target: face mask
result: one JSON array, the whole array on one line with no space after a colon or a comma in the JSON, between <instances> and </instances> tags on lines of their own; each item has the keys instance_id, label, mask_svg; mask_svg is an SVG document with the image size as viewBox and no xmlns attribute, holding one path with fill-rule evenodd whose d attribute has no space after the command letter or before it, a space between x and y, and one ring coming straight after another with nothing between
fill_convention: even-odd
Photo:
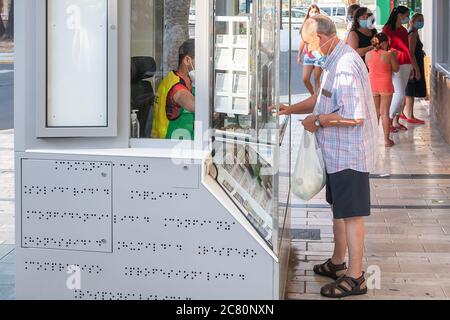
<instances>
[{"instance_id":1,"label":"face mask","mask_svg":"<svg viewBox=\"0 0 450 320\"><path fill-rule=\"evenodd\" d=\"M369 24L368 20L360 20L359 23L361 28L368 28Z\"/></svg>"},{"instance_id":2,"label":"face mask","mask_svg":"<svg viewBox=\"0 0 450 320\"><path fill-rule=\"evenodd\" d=\"M424 23L423 21L419 21L415 23L415 27L418 29L422 29L424 27Z\"/></svg>"},{"instance_id":3,"label":"face mask","mask_svg":"<svg viewBox=\"0 0 450 320\"><path fill-rule=\"evenodd\" d=\"M317 13L310 13L310 17L313 17L317 15Z\"/></svg>"},{"instance_id":4,"label":"face mask","mask_svg":"<svg viewBox=\"0 0 450 320\"><path fill-rule=\"evenodd\" d=\"M405 18L400 22L404 25L407 24L410 22L410 18L409 17L407 17Z\"/></svg>"},{"instance_id":5,"label":"face mask","mask_svg":"<svg viewBox=\"0 0 450 320\"><path fill-rule=\"evenodd\" d=\"M192 61L191 61L190 65L192 69L189 73L189 76L191 80L193 86L194 84L195 86L195 70L193 66Z\"/></svg>"},{"instance_id":6,"label":"face mask","mask_svg":"<svg viewBox=\"0 0 450 320\"><path fill-rule=\"evenodd\" d=\"M311 52L313 56L314 56L318 63L321 68L325 63L327 59L329 53L328 51L327 55L322 55L320 52L321 48L327 44L331 41L333 41L334 43L335 38L333 38L329 40L324 44L317 50L315 50ZM330 47L329 52L331 49Z\"/></svg>"},{"instance_id":7,"label":"face mask","mask_svg":"<svg viewBox=\"0 0 450 320\"><path fill-rule=\"evenodd\" d=\"M353 22L353 16L347 16L347 21L349 22Z\"/></svg>"}]
</instances>

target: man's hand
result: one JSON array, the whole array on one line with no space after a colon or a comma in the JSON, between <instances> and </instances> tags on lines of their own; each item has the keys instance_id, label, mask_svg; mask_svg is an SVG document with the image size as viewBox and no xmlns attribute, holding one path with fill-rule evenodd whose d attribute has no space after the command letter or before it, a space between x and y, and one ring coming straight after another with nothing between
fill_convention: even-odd
<instances>
[{"instance_id":1,"label":"man's hand","mask_svg":"<svg viewBox=\"0 0 450 320\"><path fill-rule=\"evenodd\" d=\"M314 115L310 115L303 121L303 125L305 129L306 130L312 133L313 133L317 132L319 128L317 127L315 123L318 119L318 117Z\"/></svg>"},{"instance_id":2,"label":"man's hand","mask_svg":"<svg viewBox=\"0 0 450 320\"><path fill-rule=\"evenodd\" d=\"M284 115L289 116L287 115L291 115L290 108L289 106L282 104L280 104L280 109L279 114L280 116Z\"/></svg>"}]
</instances>

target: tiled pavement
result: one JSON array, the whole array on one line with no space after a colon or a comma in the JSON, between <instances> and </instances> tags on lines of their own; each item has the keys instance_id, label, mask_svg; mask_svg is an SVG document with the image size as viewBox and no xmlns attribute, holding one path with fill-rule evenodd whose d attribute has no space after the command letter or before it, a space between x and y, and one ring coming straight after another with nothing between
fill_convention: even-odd
<instances>
[{"instance_id":1,"label":"tiled pavement","mask_svg":"<svg viewBox=\"0 0 450 320\"><path fill-rule=\"evenodd\" d=\"M375 175L371 182L373 211L372 216L366 219L367 229L365 267L378 266L381 270L381 289L370 291L368 295L349 299L450 299L450 147L428 123L424 126L411 126L408 132L395 135L397 146L390 150L385 149L380 139L379 159ZM315 276L312 270L314 264L320 263L332 256L333 242L331 212L325 203L325 196L323 192L307 204L294 199L293 210L293 224L295 229L320 229L322 239L318 241L298 240L293 241L291 269L288 290L288 299L323 299L319 293L322 286L330 282L326 278ZM428 106L425 101L418 101L417 116L429 120ZM391 177L383 177L388 173Z\"/></svg>"},{"instance_id":2,"label":"tiled pavement","mask_svg":"<svg viewBox=\"0 0 450 320\"><path fill-rule=\"evenodd\" d=\"M400 144L391 150L385 150L380 141L380 152L376 175L393 174L392 178L372 179L372 201L374 206L373 215L367 219L367 233L365 266L380 266L382 273L382 283L381 290L372 291L365 296L356 299L450 299L450 146L443 141L439 134L428 125L413 127L406 133L398 134L394 139ZM298 229L313 229L321 231L321 241L293 240L292 265L288 293L288 299L322 299L319 294L320 287L329 281L323 278L314 276L312 270L313 265L329 257L333 247L332 223L330 210L326 207L323 192L312 201L306 204L294 199L293 208L293 228ZM0 131L0 300L14 298L14 204L13 131ZM426 103L421 103L418 115L425 119L429 119Z\"/></svg>"}]
</instances>

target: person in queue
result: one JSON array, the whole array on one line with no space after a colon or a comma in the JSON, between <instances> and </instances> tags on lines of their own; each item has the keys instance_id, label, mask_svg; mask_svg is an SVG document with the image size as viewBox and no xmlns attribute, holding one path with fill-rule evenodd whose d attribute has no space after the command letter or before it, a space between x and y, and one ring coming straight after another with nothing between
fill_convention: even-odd
<instances>
[{"instance_id":1,"label":"person in queue","mask_svg":"<svg viewBox=\"0 0 450 320\"><path fill-rule=\"evenodd\" d=\"M392 79L394 72L398 72L400 68L397 57L397 53L389 50L388 37L383 33L378 33L372 40L373 50L367 53L366 58L366 63L369 69L370 80L376 108L377 112L378 118L382 122L385 141L385 146L389 148L395 145L394 141L390 138L390 131L392 124L389 115L390 108L394 91Z\"/></svg>"},{"instance_id":2,"label":"person in queue","mask_svg":"<svg viewBox=\"0 0 450 320\"><path fill-rule=\"evenodd\" d=\"M403 26L409 23L410 9L404 6L400 6L393 9L388 21L382 30L388 37L391 50L397 51L398 60L400 65L400 69L398 73L393 74L394 93L390 110L390 116L393 121L393 126L391 130L394 134L402 130L406 132L407 128L399 122L400 116L403 112L404 101L406 88L411 74L412 69L414 77L420 77L420 71L417 65L412 67L412 54L409 43L408 30Z\"/></svg>"},{"instance_id":3,"label":"person in queue","mask_svg":"<svg viewBox=\"0 0 450 320\"><path fill-rule=\"evenodd\" d=\"M364 217L370 216L371 212L369 174L375 168L378 127L377 117L367 68L357 52L338 38L336 27L332 20L322 15L318 15L305 22L302 31L302 37L309 48L317 57L322 57L324 73L320 90L308 99L291 106L281 105L279 115L304 114L314 113L307 117L303 123L305 130L316 133L319 145L323 153L327 174L327 201L332 207L334 222L334 235L335 247L333 256L324 263L314 267L314 272L319 275L331 278L335 281L320 289L323 296L331 298L338 298L367 294L367 285L362 264L364 255L365 227ZM349 262L348 269L346 263L347 249L349 254Z\"/></svg>"},{"instance_id":4,"label":"person in queue","mask_svg":"<svg viewBox=\"0 0 450 320\"><path fill-rule=\"evenodd\" d=\"M182 44L179 50L179 62L177 71L172 71L164 78L159 87L155 99L153 127L151 137L157 139L194 140L195 104L194 90L195 80L195 39L190 39Z\"/></svg>"},{"instance_id":5,"label":"person in queue","mask_svg":"<svg viewBox=\"0 0 450 320\"><path fill-rule=\"evenodd\" d=\"M348 40L348 36L353 26L354 16L355 12L360 8L360 5L358 4L351 4L347 9L347 13L346 20L348 24L347 27L345 41L347 41Z\"/></svg>"},{"instance_id":6,"label":"person in queue","mask_svg":"<svg viewBox=\"0 0 450 320\"><path fill-rule=\"evenodd\" d=\"M307 89L312 96L320 86L320 81L322 73L322 70L319 65L319 61L309 52L303 40L301 40L297 61L298 65L303 64L303 81ZM309 7L307 15L305 21L312 17L321 13L320 8L314 4ZM313 71L314 73L315 88L311 82L311 78Z\"/></svg>"},{"instance_id":7,"label":"person in queue","mask_svg":"<svg viewBox=\"0 0 450 320\"><path fill-rule=\"evenodd\" d=\"M406 121L410 124L422 125L426 123L423 120L417 119L414 114L415 98L423 98L427 97L427 90L425 76L425 58L426 54L423 49L424 46L420 38L418 31L424 27L424 18L423 14L417 13L411 19L408 32L409 36L410 51L415 53L411 56L412 60L412 64L418 71L411 75L411 76L406 89L406 97L405 101L406 103L404 111L400 118Z\"/></svg>"},{"instance_id":8,"label":"person in queue","mask_svg":"<svg viewBox=\"0 0 450 320\"><path fill-rule=\"evenodd\" d=\"M367 53L374 49L371 43L373 37L377 34L377 30L375 28L375 20L373 15L367 7L361 7L355 12L354 16L353 25L349 34L347 42L349 46L356 50L364 61Z\"/></svg>"}]
</instances>

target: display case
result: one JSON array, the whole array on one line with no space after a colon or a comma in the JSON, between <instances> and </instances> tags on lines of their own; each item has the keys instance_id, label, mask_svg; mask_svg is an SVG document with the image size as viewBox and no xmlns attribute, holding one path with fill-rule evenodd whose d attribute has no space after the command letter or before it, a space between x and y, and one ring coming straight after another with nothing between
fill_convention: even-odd
<instances>
[{"instance_id":1,"label":"display case","mask_svg":"<svg viewBox=\"0 0 450 320\"><path fill-rule=\"evenodd\" d=\"M278 115L280 76L279 50L281 3L277 0L248 0L243 11L242 1L216 0L196 0L195 5L195 141L181 141L154 139L131 139L130 106L135 109L133 102L151 100L157 85L148 85L147 71L159 78L165 70L166 50L159 50L163 39L174 37L184 42L189 35L180 36L177 26L168 26L170 19L161 21L159 17L173 1L159 0L106 0L111 15L108 19L108 38L116 39L116 46L108 46L106 55L118 60L108 60L112 70L104 80L115 99L108 100L108 108L116 106L117 124L108 117L118 134L106 137L78 128L75 132L57 131L50 137L40 135L36 115L46 114L45 87L32 85L46 78L46 70L36 57L46 57L47 44L34 38L46 39L49 2L44 0L17 0L15 130L16 200L16 292L19 299L61 299L82 300L151 299L178 300L231 299L254 300L283 299L287 280L290 246L290 120ZM68 7L85 1L66 0L54 14L58 22L66 17ZM67 90L81 90L86 84L77 77L71 87L58 87L58 95L65 96ZM81 286L71 281L77 276L81 278ZM99 109L103 102L91 102ZM143 71L130 73L134 66ZM152 34L147 28L155 23ZM67 61L74 68L75 61ZM146 68L156 63L157 68Z\"/></svg>"},{"instance_id":2,"label":"display case","mask_svg":"<svg viewBox=\"0 0 450 320\"><path fill-rule=\"evenodd\" d=\"M280 173L279 158L281 145L286 142L284 134L290 119L276 115L279 102L279 19L277 19L277 1L255 1L248 12L229 16L222 16L220 11L215 10L214 27L214 101L212 113L213 147L213 169L209 171L212 176L270 247L278 253L279 226L284 217L279 218L279 183Z\"/></svg>"}]
</instances>

